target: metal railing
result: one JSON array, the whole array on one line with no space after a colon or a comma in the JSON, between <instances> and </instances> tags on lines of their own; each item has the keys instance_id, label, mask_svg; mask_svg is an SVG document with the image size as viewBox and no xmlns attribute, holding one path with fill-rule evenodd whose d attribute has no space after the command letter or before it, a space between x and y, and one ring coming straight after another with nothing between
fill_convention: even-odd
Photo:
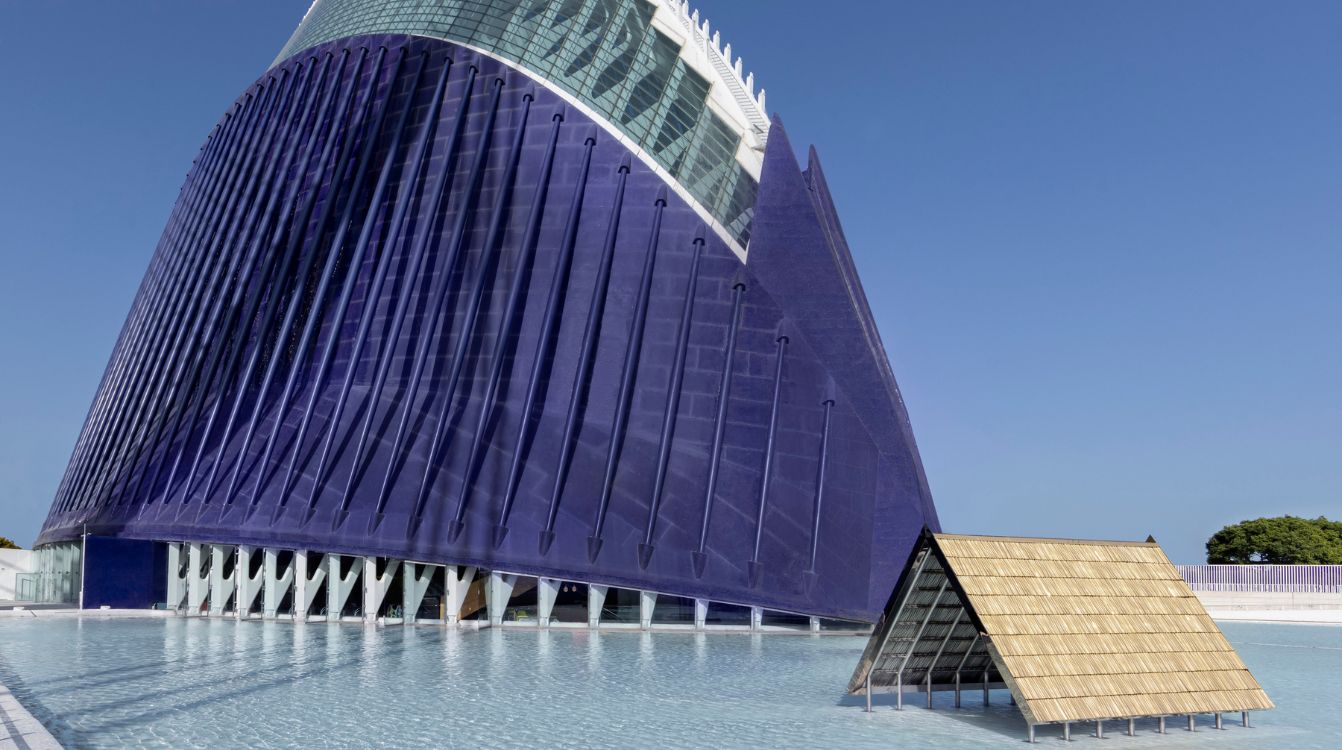
<instances>
[{"instance_id":1,"label":"metal railing","mask_svg":"<svg viewBox=\"0 0 1342 750\"><path fill-rule=\"evenodd\" d=\"M1176 565L1179 571L1193 591L1270 592L1342 593L1342 565Z\"/></svg>"}]
</instances>

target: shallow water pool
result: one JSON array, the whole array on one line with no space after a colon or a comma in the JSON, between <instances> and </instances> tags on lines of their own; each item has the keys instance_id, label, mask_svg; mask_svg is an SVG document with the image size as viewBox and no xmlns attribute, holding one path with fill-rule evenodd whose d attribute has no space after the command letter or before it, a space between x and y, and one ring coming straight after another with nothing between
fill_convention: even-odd
<instances>
[{"instance_id":1,"label":"shallow water pool","mask_svg":"<svg viewBox=\"0 0 1342 750\"><path fill-rule=\"evenodd\" d=\"M986 710L975 692L966 691L965 709L954 710L949 694L937 694L934 712L919 708L923 696L909 696L904 712L883 704L867 715L860 700L842 694L866 639L854 637L498 630L449 632L440 628L246 622L217 619L71 619L0 620L0 679L61 740L71 748L298 747L633 747L686 748L1021 747L1025 725L1001 692ZM1223 629L1279 707L1254 716L1255 729L1246 730L1228 719L1226 731L1214 732L1205 718L1198 734L1189 734L1172 721L1170 735L1154 735L1154 723L1139 723L1137 738L1123 736L1117 723L1107 726L1105 748L1342 748L1342 718L1337 697L1342 686L1342 627L1226 623ZM1041 728L1040 743L1054 745L1058 729ZM1077 727L1074 735L1084 748L1091 727Z\"/></svg>"}]
</instances>

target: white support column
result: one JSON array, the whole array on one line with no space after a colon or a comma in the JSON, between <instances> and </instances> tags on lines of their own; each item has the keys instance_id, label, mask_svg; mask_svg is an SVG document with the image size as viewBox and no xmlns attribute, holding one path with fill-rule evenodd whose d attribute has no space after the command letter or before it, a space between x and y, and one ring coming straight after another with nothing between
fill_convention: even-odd
<instances>
[{"instance_id":1,"label":"white support column","mask_svg":"<svg viewBox=\"0 0 1342 750\"><path fill-rule=\"evenodd\" d=\"M460 617L460 611L463 606L471 583L474 579L476 574L476 567L446 566L446 591L447 597L445 619L446 625L458 624Z\"/></svg>"},{"instance_id":2,"label":"white support column","mask_svg":"<svg viewBox=\"0 0 1342 750\"><path fill-rule=\"evenodd\" d=\"M234 547L230 545L208 545L210 550L211 567L209 576L210 586L210 603L209 610L211 615L222 615L227 602L235 590L237 574L236 565L232 575L225 576L224 571L228 558L234 554Z\"/></svg>"},{"instance_id":3,"label":"white support column","mask_svg":"<svg viewBox=\"0 0 1342 750\"><path fill-rule=\"evenodd\" d=\"M235 611L238 619L245 619L261 590L265 575L264 567L253 577L250 572L253 556L258 550L254 547L246 545L238 546L237 563L234 573L234 577L237 583L235 603Z\"/></svg>"},{"instance_id":4,"label":"white support column","mask_svg":"<svg viewBox=\"0 0 1342 750\"><path fill-rule=\"evenodd\" d=\"M377 557L364 557L363 562L363 588L362 595L364 620L368 623L373 623L377 620L378 612L400 564L400 560L389 560L384 572L379 576L377 572Z\"/></svg>"},{"instance_id":5,"label":"white support column","mask_svg":"<svg viewBox=\"0 0 1342 750\"><path fill-rule=\"evenodd\" d=\"M172 542L167 545L168 560L167 573L167 609L174 611L180 608L187 595L188 576L183 573L185 552L185 544Z\"/></svg>"},{"instance_id":6,"label":"white support column","mask_svg":"<svg viewBox=\"0 0 1342 750\"><path fill-rule=\"evenodd\" d=\"M490 570L485 590L488 621L491 626L501 626L503 619L504 613L518 577L514 575L506 574Z\"/></svg>"},{"instance_id":7,"label":"white support column","mask_svg":"<svg viewBox=\"0 0 1342 750\"><path fill-rule=\"evenodd\" d=\"M294 576L296 589L294 599L295 621L306 621L310 615L312 606L322 584L326 580L327 572L325 568L319 566L309 574L309 566L308 553L304 551L296 551L294 565Z\"/></svg>"},{"instance_id":8,"label":"white support column","mask_svg":"<svg viewBox=\"0 0 1342 750\"><path fill-rule=\"evenodd\" d=\"M539 627L544 628L550 627L553 609L562 583L559 579L547 578L539 578L537 590Z\"/></svg>"},{"instance_id":9,"label":"white support column","mask_svg":"<svg viewBox=\"0 0 1342 750\"><path fill-rule=\"evenodd\" d=\"M809 619L809 632L816 634L821 633L821 625L819 617L811 616Z\"/></svg>"},{"instance_id":10,"label":"white support column","mask_svg":"<svg viewBox=\"0 0 1342 750\"><path fill-rule=\"evenodd\" d=\"M645 591L639 591L639 618L640 628L644 630L650 629L652 622L657 596L657 592Z\"/></svg>"},{"instance_id":11,"label":"white support column","mask_svg":"<svg viewBox=\"0 0 1342 750\"><path fill-rule=\"evenodd\" d=\"M358 582L362 571L362 560L356 556L352 557L353 563L348 574L342 576L341 572L343 556L334 554L326 555L327 567L327 620L333 622L340 620L341 612Z\"/></svg>"},{"instance_id":12,"label":"white support column","mask_svg":"<svg viewBox=\"0 0 1342 750\"><path fill-rule=\"evenodd\" d=\"M761 631L763 626L762 622L763 616L763 609L760 607L750 607L750 631Z\"/></svg>"},{"instance_id":13,"label":"white support column","mask_svg":"<svg viewBox=\"0 0 1342 750\"><path fill-rule=\"evenodd\" d=\"M282 575L278 572L278 558L280 551L273 549L265 549L263 560L264 591L263 596L263 617L267 619L273 619L277 616L278 608L284 597L294 583L295 575L295 562L291 562ZM293 607L296 613L300 613L298 597L295 597ZM300 614L296 619L302 619Z\"/></svg>"},{"instance_id":14,"label":"white support column","mask_svg":"<svg viewBox=\"0 0 1342 750\"><path fill-rule=\"evenodd\" d=\"M588 588L588 624L589 628L596 629L600 626L601 613L604 607L604 603L607 597L608 587L601 585L591 584Z\"/></svg>"},{"instance_id":15,"label":"white support column","mask_svg":"<svg viewBox=\"0 0 1342 750\"><path fill-rule=\"evenodd\" d=\"M208 595L209 576L201 573L206 557L205 545L193 542L188 544L187 601L187 614L193 616L198 614Z\"/></svg>"},{"instance_id":16,"label":"white support column","mask_svg":"<svg viewBox=\"0 0 1342 750\"><path fill-rule=\"evenodd\" d=\"M694 613L694 625L696 630L705 630L709 604L709 600L705 599L695 599L694 604L695 608Z\"/></svg>"},{"instance_id":17,"label":"white support column","mask_svg":"<svg viewBox=\"0 0 1342 750\"><path fill-rule=\"evenodd\" d=\"M436 571L439 566L409 562L405 562L402 583L403 601L402 606L404 624L411 624L415 622L420 605Z\"/></svg>"}]
</instances>

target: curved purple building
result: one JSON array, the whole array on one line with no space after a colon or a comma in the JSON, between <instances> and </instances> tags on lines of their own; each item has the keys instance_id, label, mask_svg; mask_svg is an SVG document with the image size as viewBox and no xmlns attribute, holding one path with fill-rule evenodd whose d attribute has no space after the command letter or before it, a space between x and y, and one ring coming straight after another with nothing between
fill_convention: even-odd
<instances>
[{"instance_id":1,"label":"curved purple building","mask_svg":"<svg viewBox=\"0 0 1342 750\"><path fill-rule=\"evenodd\" d=\"M85 600L164 601L193 610L310 614L413 617L438 595L444 619L456 619L473 580L494 611L535 584L542 622L560 592L615 588L831 618L875 621L920 531L938 524L905 409L814 152L800 165L779 119L765 116L764 97L708 24L675 0L317 0L276 63L227 110L194 163L116 346L38 543L52 556L86 534Z\"/></svg>"}]
</instances>

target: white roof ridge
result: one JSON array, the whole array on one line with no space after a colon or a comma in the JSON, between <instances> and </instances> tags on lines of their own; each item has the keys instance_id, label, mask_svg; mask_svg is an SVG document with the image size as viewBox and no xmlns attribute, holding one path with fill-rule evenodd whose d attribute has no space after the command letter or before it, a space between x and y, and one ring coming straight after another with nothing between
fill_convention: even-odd
<instances>
[{"instance_id":1,"label":"white roof ridge","mask_svg":"<svg viewBox=\"0 0 1342 750\"><path fill-rule=\"evenodd\" d=\"M706 18L701 19L699 10L690 8L689 0L661 0L662 5L673 12L689 35L690 41L705 54L717 81L721 82L762 145L768 132L770 121L767 113L764 88L755 91L755 78L753 72L746 72L741 56L734 57L731 43L722 44L720 32L714 31Z\"/></svg>"}]
</instances>

